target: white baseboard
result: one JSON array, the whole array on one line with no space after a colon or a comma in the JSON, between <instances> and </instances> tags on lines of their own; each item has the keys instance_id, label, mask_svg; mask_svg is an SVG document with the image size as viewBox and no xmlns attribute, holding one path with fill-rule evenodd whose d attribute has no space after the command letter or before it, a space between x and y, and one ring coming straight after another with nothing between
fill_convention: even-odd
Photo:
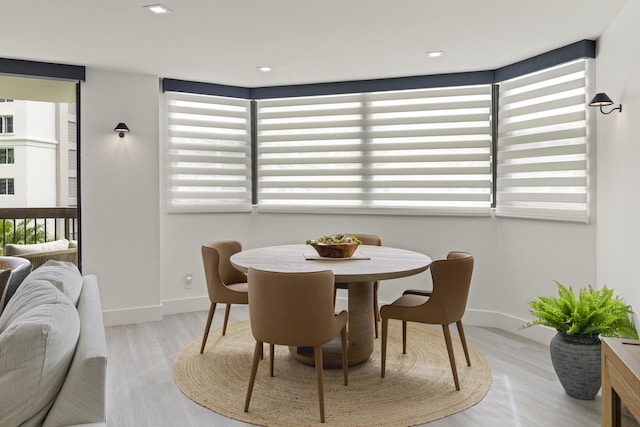
<instances>
[{"instance_id":1,"label":"white baseboard","mask_svg":"<svg viewBox=\"0 0 640 427\"><path fill-rule=\"evenodd\" d=\"M162 320L163 314L163 308L161 304L156 306L138 307L133 308L109 310L103 311L103 319L105 326L111 326Z\"/></svg>"},{"instance_id":2,"label":"white baseboard","mask_svg":"<svg viewBox=\"0 0 640 427\"><path fill-rule=\"evenodd\" d=\"M463 319L464 324L484 327L495 328L518 335L524 338L529 339L542 344L548 345L552 337L555 335L556 331L550 328L540 326L536 326L524 329L520 329L529 321L514 316L499 312L485 310L467 309ZM336 299L336 310L342 310L347 309L347 298L338 296ZM381 301L381 305L390 303Z\"/></svg>"},{"instance_id":3,"label":"white baseboard","mask_svg":"<svg viewBox=\"0 0 640 427\"><path fill-rule=\"evenodd\" d=\"M527 320L503 313L483 310L467 309L464 316L463 321L465 325L471 325L485 327L495 328L518 335L524 338L532 340L545 345L549 345L550 340L556 333L555 329L539 326L535 326L523 329L522 328L527 322Z\"/></svg>"},{"instance_id":4,"label":"white baseboard","mask_svg":"<svg viewBox=\"0 0 640 427\"><path fill-rule=\"evenodd\" d=\"M159 306L140 307L128 309L103 311L105 326L109 326L162 320L163 315L167 315L199 311L207 311L211 305L207 296L164 300ZM509 332L545 345L548 345L556 331L550 328L536 326L529 328L521 329L527 320L503 313L485 310L467 309L463 319L465 325L470 325L494 328ZM347 309L347 299L339 296L336 301L336 310Z\"/></svg>"},{"instance_id":5,"label":"white baseboard","mask_svg":"<svg viewBox=\"0 0 640 427\"><path fill-rule=\"evenodd\" d=\"M162 301L163 315L167 315L192 312L197 311L208 311L211 304L208 296L202 296L198 297L194 297L166 300Z\"/></svg>"}]
</instances>

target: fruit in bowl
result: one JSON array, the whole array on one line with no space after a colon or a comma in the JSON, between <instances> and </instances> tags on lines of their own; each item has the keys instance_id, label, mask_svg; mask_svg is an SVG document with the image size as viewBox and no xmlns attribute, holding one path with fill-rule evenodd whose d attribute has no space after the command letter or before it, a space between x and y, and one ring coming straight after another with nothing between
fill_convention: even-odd
<instances>
[{"instance_id":1,"label":"fruit in bowl","mask_svg":"<svg viewBox=\"0 0 640 427\"><path fill-rule=\"evenodd\" d=\"M320 257L335 258L349 258L354 254L357 248L362 242L354 236L338 234L333 235L325 236L312 240L307 240L306 243L312 245Z\"/></svg>"}]
</instances>

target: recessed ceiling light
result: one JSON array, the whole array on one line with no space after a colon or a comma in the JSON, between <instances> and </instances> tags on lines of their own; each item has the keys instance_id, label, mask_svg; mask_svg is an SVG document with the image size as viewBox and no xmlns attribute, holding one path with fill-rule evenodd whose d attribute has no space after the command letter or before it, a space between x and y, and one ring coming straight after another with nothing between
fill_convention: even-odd
<instances>
[{"instance_id":1,"label":"recessed ceiling light","mask_svg":"<svg viewBox=\"0 0 640 427\"><path fill-rule=\"evenodd\" d=\"M258 66L257 69L263 72L268 72L272 71L272 68L269 66Z\"/></svg>"},{"instance_id":2,"label":"recessed ceiling light","mask_svg":"<svg viewBox=\"0 0 640 427\"><path fill-rule=\"evenodd\" d=\"M153 5L152 5L142 6L154 13L158 14L162 14L171 13L172 11L166 7L160 4L155 4Z\"/></svg>"},{"instance_id":3,"label":"recessed ceiling light","mask_svg":"<svg viewBox=\"0 0 640 427\"><path fill-rule=\"evenodd\" d=\"M431 58L433 58L440 57L444 55L444 52L442 51L429 51L431 52L427 52L426 55Z\"/></svg>"}]
</instances>

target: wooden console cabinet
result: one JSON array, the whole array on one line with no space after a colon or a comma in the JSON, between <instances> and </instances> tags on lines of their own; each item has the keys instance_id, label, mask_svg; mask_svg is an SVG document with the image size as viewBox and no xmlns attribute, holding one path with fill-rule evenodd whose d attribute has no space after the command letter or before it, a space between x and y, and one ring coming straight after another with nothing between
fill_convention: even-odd
<instances>
[{"instance_id":1,"label":"wooden console cabinet","mask_svg":"<svg viewBox=\"0 0 640 427\"><path fill-rule=\"evenodd\" d=\"M640 341L622 339L602 338L602 427L621 427L621 400L636 419L640 422Z\"/></svg>"}]
</instances>

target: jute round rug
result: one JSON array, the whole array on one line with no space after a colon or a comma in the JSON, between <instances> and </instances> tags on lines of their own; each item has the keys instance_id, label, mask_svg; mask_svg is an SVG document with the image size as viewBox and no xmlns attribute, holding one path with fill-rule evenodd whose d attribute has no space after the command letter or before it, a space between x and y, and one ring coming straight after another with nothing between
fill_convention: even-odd
<instances>
[{"instance_id":1,"label":"jute round rug","mask_svg":"<svg viewBox=\"0 0 640 427\"><path fill-rule=\"evenodd\" d=\"M454 337L454 349L461 390L456 392L441 328L435 328L413 323L408 324L407 355L402 355L401 323L397 321L390 321L387 355L386 378L380 378L380 339L375 340L373 353L368 362L349 368L349 386L343 386L342 369L324 369L324 380L326 425L343 426L411 426L439 419L471 407L485 396L492 383L491 370L483 356L470 346L471 367L467 367L459 340ZM269 376L268 346L265 344L265 359L260 362L248 414L243 411L255 342L250 329L250 324L248 320L230 324L224 337L220 329L210 332L204 354L199 354L201 336L181 350L174 363L174 380L182 392L193 401L220 414L241 421L264 426L320 426L315 368L301 364L290 356L288 348L276 345L274 378Z\"/></svg>"}]
</instances>

